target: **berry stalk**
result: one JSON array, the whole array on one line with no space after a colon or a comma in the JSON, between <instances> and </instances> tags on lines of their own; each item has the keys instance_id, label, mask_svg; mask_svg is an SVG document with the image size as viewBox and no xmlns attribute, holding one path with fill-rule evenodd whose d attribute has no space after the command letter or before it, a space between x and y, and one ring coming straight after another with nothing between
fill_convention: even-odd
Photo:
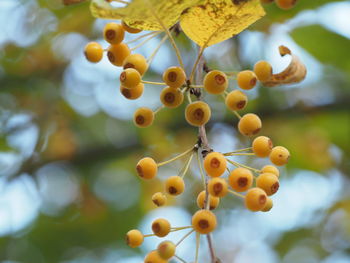
<instances>
[{"instance_id":1,"label":"berry stalk","mask_svg":"<svg viewBox=\"0 0 350 263\"><path fill-rule=\"evenodd\" d=\"M196 74L196 84L199 85L202 83L204 70L203 70L205 63L204 59L202 55L205 48L200 48L199 50L197 59L194 65L191 73L190 80L191 82ZM200 147L203 159L212 150L209 145L208 139L207 137L205 125L203 125L198 128L198 146ZM211 262L214 263L218 262L210 233L206 235L211 259ZM204 206L208 211L210 204L209 200L208 183L208 177L209 176L205 175L205 199ZM195 94L199 100L201 100L202 94L200 88L197 88ZM203 173L200 166L201 173Z\"/></svg>"}]
</instances>

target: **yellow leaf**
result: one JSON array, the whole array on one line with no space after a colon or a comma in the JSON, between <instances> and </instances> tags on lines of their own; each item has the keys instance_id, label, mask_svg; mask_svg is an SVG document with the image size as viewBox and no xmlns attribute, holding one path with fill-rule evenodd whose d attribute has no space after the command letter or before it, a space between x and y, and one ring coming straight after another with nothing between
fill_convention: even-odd
<instances>
[{"instance_id":1,"label":"yellow leaf","mask_svg":"<svg viewBox=\"0 0 350 263\"><path fill-rule=\"evenodd\" d=\"M206 47L223 41L239 33L265 15L265 11L261 5L259 0L207 0L203 5L199 5L186 10L183 13L180 19L181 27L185 34L192 40L202 47Z\"/></svg>"},{"instance_id":2,"label":"yellow leaf","mask_svg":"<svg viewBox=\"0 0 350 263\"><path fill-rule=\"evenodd\" d=\"M124 7L118 8L112 7L111 4L103 0L92 0L90 8L92 15L98 18L111 19L123 19L130 27L145 30L164 30L154 15L153 12L158 16L167 28L173 26L179 19L182 12L186 9L199 4L205 0L134 0Z\"/></svg>"}]
</instances>

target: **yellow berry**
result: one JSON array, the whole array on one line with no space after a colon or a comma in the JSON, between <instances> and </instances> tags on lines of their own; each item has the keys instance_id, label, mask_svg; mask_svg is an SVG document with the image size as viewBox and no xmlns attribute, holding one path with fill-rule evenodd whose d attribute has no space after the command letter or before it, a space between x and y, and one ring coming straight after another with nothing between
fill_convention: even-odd
<instances>
[{"instance_id":1,"label":"yellow berry","mask_svg":"<svg viewBox=\"0 0 350 263\"><path fill-rule=\"evenodd\" d=\"M103 49L101 45L96 42L90 42L85 46L84 53L87 60L93 63L97 63L98 62L102 59L103 55Z\"/></svg>"},{"instance_id":2,"label":"yellow berry","mask_svg":"<svg viewBox=\"0 0 350 263\"><path fill-rule=\"evenodd\" d=\"M129 69L125 69L120 75L120 81L123 86L130 89L137 88L135 87L141 83L141 76L138 71L132 68L127 68Z\"/></svg>"},{"instance_id":3,"label":"yellow berry","mask_svg":"<svg viewBox=\"0 0 350 263\"><path fill-rule=\"evenodd\" d=\"M272 165L266 165L261 169L261 173L270 173L275 174L278 178L280 174L278 168Z\"/></svg>"},{"instance_id":4,"label":"yellow berry","mask_svg":"<svg viewBox=\"0 0 350 263\"><path fill-rule=\"evenodd\" d=\"M163 74L163 79L164 81L169 87L178 88L185 84L186 79L186 75L184 71L181 67L169 67Z\"/></svg>"},{"instance_id":5,"label":"yellow berry","mask_svg":"<svg viewBox=\"0 0 350 263\"><path fill-rule=\"evenodd\" d=\"M158 193L153 194L152 198L152 202L157 206L159 206L157 207L163 206L165 205L167 201L167 197L162 193L160 192L156 192Z\"/></svg>"},{"instance_id":6,"label":"yellow berry","mask_svg":"<svg viewBox=\"0 0 350 263\"><path fill-rule=\"evenodd\" d=\"M109 60L113 65L118 66L122 66L123 64L123 62L127 56L129 56L131 51L130 50L127 44L123 43L119 43L121 44L114 44L109 46L107 52L107 56Z\"/></svg>"},{"instance_id":7,"label":"yellow berry","mask_svg":"<svg viewBox=\"0 0 350 263\"><path fill-rule=\"evenodd\" d=\"M152 125L152 124L154 120L154 112L150 109L146 107L142 107L138 109L137 109L134 114L134 123L137 127L144 128L149 126Z\"/></svg>"},{"instance_id":8,"label":"yellow berry","mask_svg":"<svg viewBox=\"0 0 350 263\"><path fill-rule=\"evenodd\" d=\"M227 95L225 99L225 103L228 109L235 111L244 109L247 104L248 100L247 96L243 92L238 90L233 90L235 91L232 91Z\"/></svg>"},{"instance_id":9,"label":"yellow berry","mask_svg":"<svg viewBox=\"0 0 350 263\"><path fill-rule=\"evenodd\" d=\"M122 25L112 22L105 25L103 34L106 41L110 43L111 44L118 44L122 42L124 38L125 32L122 26Z\"/></svg>"},{"instance_id":10,"label":"yellow berry","mask_svg":"<svg viewBox=\"0 0 350 263\"><path fill-rule=\"evenodd\" d=\"M204 167L209 176L214 177L218 177L222 175L225 171L227 167L227 162L224 155L218 152L212 152L208 154L207 155L204 159Z\"/></svg>"},{"instance_id":11,"label":"yellow berry","mask_svg":"<svg viewBox=\"0 0 350 263\"><path fill-rule=\"evenodd\" d=\"M218 178L213 178L209 180L208 185L208 190L210 195L212 196L219 197L223 197L227 194L228 190L228 186L226 181L224 180L226 179Z\"/></svg>"},{"instance_id":12,"label":"yellow berry","mask_svg":"<svg viewBox=\"0 0 350 263\"><path fill-rule=\"evenodd\" d=\"M137 86L131 89L129 89L123 86L120 86L120 91L122 95L126 98L130 100L134 100L140 97L143 93L144 89L144 85L143 83L139 83Z\"/></svg>"},{"instance_id":13,"label":"yellow berry","mask_svg":"<svg viewBox=\"0 0 350 263\"><path fill-rule=\"evenodd\" d=\"M158 168L157 164L153 159L149 157L144 157L146 158L143 158L137 163L136 168L138 174L141 178L146 179L153 179L157 174Z\"/></svg>"},{"instance_id":14,"label":"yellow berry","mask_svg":"<svg viewBox=\"0 0 350 263\"><path fill-rule=\"evenodd\" d=\"M140 54L129 54L131 55L127 56L123 62L123 68L125 69L129 68L133 68L137 70L140 74L142 76L147 71L148 65L146 59Z\"/></svg>"},{"instance_id":15,"label":"yellow berry","mask_svg":"<svg viewBox=\"0 0 350 263\"><path fill-rule=\"evenodd\" d=\"M135 248L140 246L141 245L142 245L144 238L143 234L138 230L134 229L127 232L126 237L126 241L127 245L131 247L131 248Z\"/></svg>"},{"instance_id":16,"label":"yellow berry","mask_svg":"<svg viewBox=\"0 0 350 263\"><path fill-rule=\"evenodd\" d=\"M252 149L256 156L261 157L268 157L273 147L273 144L271 139L265 136L260 136L256 138L255 138L252 144Z\"/></svg>"},{"instance_id":17,"label":"yellow berry","mask_svg":"<svg viewBox=\"0 0 350 263\"><path fill-rule=\"evenodd\" d=\"M262 123L260 119L257 115L252 113L247 113L249 114L246 114L239 120L238 127L239 130L242 135L251 136L256 134L260 131L262 127Z\"/></svg>"},{"instance_id":18,"label":"yellow berry","mask_svg":"<svg viewBox=\"0 0 350 263\"><path fill-rule=\"evenodd\" d=\"M288 162L290 155L289 151L284 147L280 146L277 146L273 148L269 156L272 163L278 166L282 166L288 163Z\"/></svg>"},{"instance_id":19,"label":"yellow berry","mask_svg":"<svg viewBox=\"0 0 350 263\"><path fill-rule=\"evenodd\" d=\"M194 229L197 233L203 234L207 234L210 233L215 230L217 223L217 222L215 214L208 210L199 210L193 215L192 220L192 225Z\"/></svg>"},{"instance_id":20,"label":"yellow berry","mask_svg":"<svg viewBox=\"0 0 350 263\"><path fill-rule=\"evenodd\" d=\"M253 188L249 189L245 197L245 204L246 208L254 212L259 211L263 209L267 201L267 196L263 189L257 188Z\"/></svg>"},{"instance_id":21,"label":"yellow berry","mask_svg":"<svg viewBox=\"0 0 350 263\"><path fill-rule=\"evenodd\" d=\"M237 75L237 83L240 88L245 90L249 90L253 88L256 84L257 80L257 78L254 72L250 70L246 70L239 72Z\"/></svg>"},{"instance_id":22,"label":"yellow berry","mask_svg":"<svg viewBox=\"0 0 350 263\"><path fill-rule=\"evenodd\" d=\"M165 189L168 194L176 196L181 194L184 192L185 186L184 180L179 176L172 176L168 178L165 183Z\"/></svg>"},{"instance_id":23,"label":"yellow berry","mask_svg":"<svg viewBox=\"0 0 350 263\"><path fill-rule=\"evenodd\" d=\"M133 28L129 26L123 21L122 20L122 24L121 24L124 30L130 33L135 34L141 32L142 30L134 28Z\"/></svg>"},{"instance_id":24,"label":"yellow berry","mask_svg":"<svg viewBox=\"0 0 350 263\"><path fill-rule=\"evenodd\" d=\"M204 82L204 88L208 93L213 94L220 94L226 90L228 86L228 81L227 76L222 72L217 70L213 70L211 71L205 75Z\"/></svg>"},{"instance_id":25,"label":"yellow berry","mask_svg":"<svg viewBox=\"0 0 350 263\"><path fill-rule=\"evenodd\" d=\"M261 211L263 212L267 212L271 210L273 206L273 202L271 198L267 197L267 201L265 205Z\"/></svg>"},{"instance_id":26,"label":"yellow berry","mask_svg":"<svg viewBox=\"0 0 350 263\"><path fill-rule=\"evenodd\" d=\"M271 173L262 173L257 177L256 182L257 187L258 187L264 190L268 196L270 196L274 194L278 191L279 187L279 181L277 176Z\"/></svg>"},{"instance_id":27,"label":"yellow berry","mask_svg":"<svg viewBox=\"0 0 350 263\"><path fill-rule=\"evenodd\" d=\"M170 87L167 87L163 89L160 95L160 99L163 105L169 108L175 108L181 105L184 99L184 96L182 92L178 89Z\"/></svg>"},{"instance_id":28,"label":"yellow berry","mask_svg":"<svg viewBox=\"0 0 350 263\"><path fill-rule=\"evenodd\" d=\"M240 168L237 168L232 171L231 172L229 178L229 183L233 190L237 191L238 192L244 192L248 190L252 186L254 177L251 171L245 168Z\"/></svg>"},{"instance_id":29,"label":"yellow berry","mask_svg":"<svg viewBox=\"0 0 350 263\"><path fill-rule=\"evenodd\" d=\"M192 103L188 104L185 110L185 117L188 123L194 126L198 127L203 125L207 123L209 120L211 116L211 111L209 105L206 103L201 101L197 101Z\"/></svg>"},{"instance_id":30,"label":"yellow berry","mask_svg":"<svg viewBox=\"0 0 350 263\"><path fill-rule=\"evenodd\" d=\"M216 208L219 204L220 202L220 198L213 196L209 194L208 196L209 202L209 209L212 210ZM197 206L202 209L205 209L205 199L206 193L207 192L203 191L202 192L201 191L197 197Z\"/></svg>"},{"instance_id":31,"label":"yellow berry","mask_svg":"<svg viewBox=\"0 0 350 263\"><path fill-rule=\"evenodd\" d=\"M157 250L156 250L149 252L146 256L144 260L144 263L167 263L168 261L161 258L159 255Z\"/></svg>"},{"instance_id":32,"label":"yellow berry","mask_svg":"<svg viewBox=\"0 0 350 263\"><path fill-rule=\"evenodd\" d=\"M157 250L160 257L165 260L169 260L171 258L175 255L176 247L176 246L173 242L169 241L162 241L158 246Z\"/></svg>"},{"instance_id":33,"label":"yellow berry","mask_svg":"<svg viewBox=\"0 0 350 263\"><path fill-rule=\"evenodd\" d=\"M297 1L298 0L275 0L278 7L282 9L287 10L292 8L296 5Z\"/></svg>"},{"instance_id":34,"label":"yellow berry","mask_svg":"<svg viewBox=\"0 0 350 263\"><path fill-rule=\"evenodd\" d=\"M168 220L161 218L154 220L151 227L154 234L159 237L164 237L169 234L170 230L171 230L171 226Z\"/></svg>"},{"instance_id":35,"label":"yellow berry","mask_svg":"<svg viewBox=\"0 0 350 263\"><path fill-rule=\"evenodd\" d=\"M255 73L258 80L262 82L264 82L270 79L272 75L272 66L266 61L258 61L254 66L254 73Z\"/></svg>"}]
</instances>

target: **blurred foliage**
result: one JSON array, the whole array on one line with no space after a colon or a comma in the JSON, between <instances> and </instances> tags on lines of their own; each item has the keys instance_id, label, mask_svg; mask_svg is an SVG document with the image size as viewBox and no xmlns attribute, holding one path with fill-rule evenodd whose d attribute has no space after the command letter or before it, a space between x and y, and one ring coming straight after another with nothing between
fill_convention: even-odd
<instances>
[{"instance_id":1,"label":"blurred foliage","mask_svg":"<svg viewBox=\"0 0 350 263\"><path fill-rule=\"evenodd\" d=\"M350 70L350 64L349 60L344 59L344 53L343 53L350 44L350 40L342 36L332 32L318 25L311 25L304 27L300 27L293 31L291 35L295 41L321 62L327 64L335 66L344 71L348 73ZM304 43L303 40L307 37L311 37L315 43L322 43L322 45L315 45L309 42ZM334 49L335 45L338 48Z\"/></svg>"},{"instance_id":2,"label":"blurred foliage","mask_svg":"<svg viewBox=\"0 0 350 263\"><path fill-rule=\"evenodd\" d=\"M175 111L161 111L152 127L141 130L135 128L128 117L119 113L138 104L121 99L118 111L107 109L97 94L106 91L109 78L117 93L118 89L117 73L103 76L103 70L95 70L96 81L81 83L68 75L72 70L72 64L82 59L82 48L89 39L101 39L101 21L96 21L89 12L89 2L64 7L60 0L37 0L25 1L17 0L14 13L25 7L25 14L13 22L16 29L30 27L34 28L41 23L43 10L47 11L57 26L42 32L33 30L39 36L29 44L14 41L6 23L2 20L0 45L0 177L2 181L0 189L0 202L3 209L0 215L0 261L33 263L50 262L90 262L85 259L81 261L73 260L81 255L90 255L91 262L123 262L119 261L103 261L105 251L109 249L120 249L125 256L141 255L141 250L129 250L124 243L124 234L131 228L137 227L145 215L154 208L150 201L151 193L162 188L160 179L152 183L139 181L134 171L135 162L143 156L150 155L159 160L164 160L176 153L185 150L196 141L196 130L186 124L183 114L184 106ZM341 173L345 190L339 191L339 199L323 214L314 216L320 220L304 227L284 231L272 244L281 262L293 262L284 257L296 246L312 247L318 257L318 262L338 251L349 255L350 243L350 198L345 186L349 186L350 126L349 110L350 90L350 62L348 58L349 38L338 34L318 24L302 24L291 30L289 35L301 49L321 67L320 76L314 80L300 84L296 87L266 88L260 87L252 97L247 110L258 113L262 118L264 124L262 133L271 137L276 144L286 145L293 155L286 171L288 180L296 170L315 171L327 178L330 174ZM2 215L8 213L4 190L28 177L32 180L31 193L38 206L33 219L17 228L15 220L9 224ZM315 10L327 4L346 1L316 0L300 0L296 8L289 11L279 10L274 4L265 6L267 15L249 29L263 33L265 41L271 36L276 25L287 22L307 10ZM246 50L244 34L225 42L227 53L207 59L209 67L221 67L227 64L237 70L253 66L252 62L242 55ZM208 97L213 107L213 114L219 126L233 132L237 121L225 109L221 98ZM71 100L75 95L66 90L78 86L83 95L74 100L78 104L91 103L97 110L91 114L79 112ZM194 45L181 33L176 39L185 55L188 66L192 65ZM192 212L196 201L174 200L169 203L182 205ZM208 126L212 140L216 139L217 126L212 123ZM322 234L334 237L335 242L327 245L321 239ZM160 75L154 67L144 78L151 79ZM192 185L189 189L195 193L200 190L192 178ZM237 135L240 146L249 144L246 140ZM93 89L100 83L107 83L103 88ZM57 175L56 181L50 181L50 175ZM168 54L169 58L175 63L174 54ZM16 159L9 165L9 155ZM66 58L62 50L71 52ZM83 80L84 72L77 72ZM7 230L3 233L1 228L7 225ZM70 33L75 35L63 41ZM149 97L142 102L153 101ZM224 204L225 209L234 207ZM76 43L83 44L77 48ZM25 135L29 130L31 135ZM171 169L167 173L175 172Z\"/></svg>"}]
</instances>

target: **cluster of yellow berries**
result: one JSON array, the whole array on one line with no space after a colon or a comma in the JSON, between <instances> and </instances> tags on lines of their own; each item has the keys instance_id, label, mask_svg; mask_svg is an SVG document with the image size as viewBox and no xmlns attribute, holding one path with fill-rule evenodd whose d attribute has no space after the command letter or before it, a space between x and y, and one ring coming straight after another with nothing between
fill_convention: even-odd
<instances>
[{"instance_id":1,"label":"cluster of yellow berries","mask_svg":"<svg viewBox=\"0 0 350 263\"><path fill-rule=\"evenodd\" d=\"M278 7L282 9L287 10L292 8L296 5L298 0L259 0L264 4L268 4L274 2L275 2Z\"/></svg>"},{"instance_id":2,"label":"cluster of yellow berries","mask_svg":"<svg viewBox=\"0 0 350 263\"><path fill-rule=\"evenodd\" d=\"M112 22L105 25L103 33L104 39L111 45L105 50L98 42L90 42L85 47L84 53L88 61L95 63L101 61L104 51L106 51L108 59L113 65L120 67L122 66L124 70L120 76L120 80L121 84L120 89L121 94L128 99L134 100L140 97L143 93L144 89L144 85L141 81L141 76L147 71L148 65L146 60L141 54L131 54L131 50L127 44L123 42L126 32L134 34L142 31L140 30L129 27L124 21L120 24Z\"/></svg>"},{"instance_id":3,"label":"cluster of yellow berries","mask_svg":"<svg viewBox=\"0 0 350 263\"><path fill-rule=\"evenodd\" d=\"M273 146L271 139L265 136L259 136L253 140L252 147L237 150L229 153L211 152L207 154L203 161L203 166L207 175L211 178L208 183L208 191L211 197L210 205L214 210L220 202L215 197L221 198L227 194L230 186L235 192L245 192L252 188L255 181L256 186L264 190L268 196L275 194L279 187L279 170L275 167L285 165L288 161L290 154L288 150L282 146ZM176 160L186 155L190 155L186 164L179 176L171 176L166 180L164 189L166 194L174 196L182 194L185 189L185 184L183 179L192 159L193 154L198 154L198 146L194 146L193 148L167 161L160 163L155 162L154 158L146 157L142 158L136 165L137 173L141 179L149 180L155 178L158 172L158 167ZM230 160L229 157L234 156L239 156L241 155L253 155L259 157L268 157L275 166L271 165L267 165L258 170ZM162 206L166 204L167 198L164 193L158 192L152 196L153 203L157 206ZM197 198L197 203L199 208L203 208L205 192L201 192ZM238 167L230 171L228 167L228 162ZM222 176L227 170L229 173L228 178L223 180ZM247 206L247 208L253 211L258 211L262 209L255 210ZM255 172L259 175L254 175Z\"/></svg>"},{"instance_id":4,"label":"cluster of yellow berries","mask_svg":"<svg viewBox=\"0 0 350 263\"><path fill-rule=\"evenodd\" d=\"M203 183L203 190L197 195L197 203L199 210L193 214L191 224L184 227L172 227L169 221L163 218L159 218L152 223L152 234L144 234L136 229L129 231L126 236L126 242L131 248L139 247L143 242L145 237L152 236L165 237L171 232L189 229L188 233L178 242L165 241L160 243L156 250L150 252L145 258L144 263L159 263L166 262L176 256L176 249L183 240L192 233L197 233L197 248L196 255L198 255L199 237L214 231L217 225L216 215L211 211L217 208L222 198L229 194L235 195L243 199L245 207L249 210L255 212L261 211L266 212L272 208L273 204L271 197L279 190L279 169L275 166L282 166L286 164L290 156L289 150L281 146L273 146L272 140L265 136L257 136L252 142L250 147L226 153L217 152L210 149L203 152L203 146L200 140L188 150L166 161L158 163L151 157L142 158L136 165L136 170L139 177L146 180L156 178L159 167L184 157L188 158L179 174L166 179L163 192L158 192L152 195L152 201L158 208L167 204L167 195L174 196L181 195L185 190L184 178L191 164L193 157L196 156ZM137 99L143 94L144 84L160 85L164 87L160 94L161 108L178 108L184 101L184 94L188 96L188 103L185 109L185 119L191 126L202 127L208 123L211 117L211 110L208 104L201 100L198 94L204 92L214 95L223 95L226 107L238 117L238 131L245 136L253 136L260 132L262 125L260 118L254 113L247 113L242 116L237 112L246 108L248 97L242 90L249 90L255 87L258 82L264 83L273 76L272 67L267 61L260 61L256 63L253 70L244 70L238 73L228 72L217 70L208 70L204 77L203 82L199 85L193 85L191 81L193 76L187 77L183 67L175 66L167 68L162 75L163 82L156 82L146 81L142 79L149 66L150 61L139 54L131 54L131 50L126 43L123 43L125 32L137 33L141 30L134 29L123 23L107 23L104 29L104 38L111 45L105 50L96 42L89 43L85 48L85 55L88 61L95 63L101 60L105 51L110 62L114 65L124 67L120 75L121 93L126 99ZM157 112L145 107L140 107L134 114L133 120L135 125L142 128L152 125ZM267 165L259 169L253 168L230 159L231 156L245 156L268 157L273 165ZM231 77L235 79L239 88L232 91L227 91ZM296 1L286 1L276 0L276 4L287 7L286 3L295 4ZM236 169L230 169L229 164L233 165ZM192 101L194 95L197 100Z\"/></svg>"},{"instance_id":5,"label":"cluster of yellow berries","mask_svg":"<svg viewBox=\"0 0 350 263\"><path fill-rule=\"evenodd\" d=\"M261 211L266 213L272 208L273 204L271 197L279 190L279 178L280 174L277 166L285 165L288 161L290 155L288 150L281 146L273 146L271 139L265 136L258 136L253 141L251 147L226 153L214 152L209 152L204 158L203 162L198 164L203 167L205 172L210 178L207 184L206 189L200 192L197 197L197 203L199 210L192 217L192 221L190 226L180 227L172 227L169 221L163 218L156 219L152 224L151 228L153 233L145 235L138 230L134 229L129 231L126 236L127 244L131 247L137 247L141 245L145 237L152 236L165 237L171 232L187 229L190 229L186 236L196 231L197 235L203 235L208 234L215 230L217 223L216 215L211 211L217 208L222 198L229 194L233 194L243 199L245 207L249 210L255 212ZM152 202L158 207L166 205L167 199L167 195L173 196L177 196L181 194L185 191L185 183L183 178L192 160L192 156L200 154L198 144L184 152L165 162L158 163L153 159L149 157L142 158L136 165L137 174L143 179L148 180L155 178L157 175L159 167L186 156L189 156L187 161L179 176L171 176L165 180L164 192L157 192L152 197ZM149 253L145 258L145 262L150 263L165 262L175 256L176 250L181 241L175 244L170 241L164 241L159 244L156 250ZM229 159L230 156L251 155L258 157L268 157L273 165L266 165L259 170L236 162ZM229 170L228 163L234 164L237 168ZM224 176L225 172L228 172L228 177ZM240 193L247 193L244 195Z\"/></svg>"},{"instance_id":6,"label":"cluster of yellow berries","mask_svg":"<svg viewBox=\"0 0 350 263\"><path fill-rule=\"evenodd\" d=\"M228 109L233 111L238 115L236 111L244 109L248 102L248 97L244 92L237 89L230 92L226 92L229 84L228 76L223 72L218 70L212 70L205 75L203 85L190 85L186 79L186 74L182 68L173 66L165 70L163 76L164 84L167 85L160 93L160 100L164 107L171 108L175 108L181 105L184 100L184 92L190 96L191 90L203 88L207 93L215 95L222 94L225 98L225 103ZM246 70L239 72L236 77L238 87L244 90L249 90L255 87L258 81L264 82L272 76L272 67L267 61L260 61L254 66L254 71ZM208 123L211 117L211 110L208 104L200 100L188 103L185 109L185 118L187 122L193 126L199 127ZM251 136L256 134L262 129L262 122L256 114L248 113L239 118L238 129L241 134L247 136ZM134 122L136 126L143 128L149 127L153 122L155 117L155 113L152 109L145 107L140 107L134 114ZM129 68L122 72L120 79L123 86L131 90L133 86L142 84L140 75L135 69ZM155 83L162 85L163 83Z\"/></svg>"}]
</instances>

